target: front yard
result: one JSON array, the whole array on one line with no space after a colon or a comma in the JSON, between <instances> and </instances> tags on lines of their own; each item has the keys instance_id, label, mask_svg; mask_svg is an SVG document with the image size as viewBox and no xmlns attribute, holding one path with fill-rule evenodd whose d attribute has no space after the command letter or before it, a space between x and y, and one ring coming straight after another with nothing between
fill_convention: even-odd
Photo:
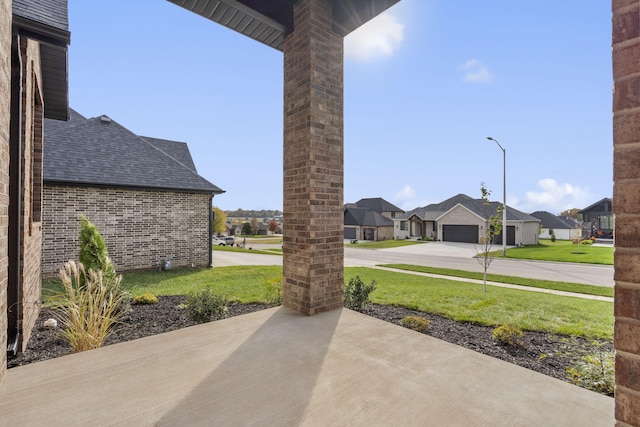
<instances>
[{"instance_id":1,"label":"front yard","mask_svg":"<svg viewBox=\"0 0 640 427\"><path fill-rule=\"evenodd\" d=\"M580 244L574 244L569 241L560 241L540 240L540 244L536 245L511 248L507 250L506 258L511 258L548 261L613 265L614 254L614 250L613 246L599 246ZM502 257L502 249L491 251L491 255L497 257Z\"/></svg>"}]
</instances>

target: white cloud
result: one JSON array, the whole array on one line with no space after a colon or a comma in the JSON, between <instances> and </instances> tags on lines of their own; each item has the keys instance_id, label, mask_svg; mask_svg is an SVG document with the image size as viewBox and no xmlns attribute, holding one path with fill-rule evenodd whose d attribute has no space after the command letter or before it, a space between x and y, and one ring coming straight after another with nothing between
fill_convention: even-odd
<instances>
[{"instance_id":1,"label":"white cloud","mask_svg":"<svg viewBox=\"0 0 640 427\"><path fill-rule=\"evenodd\" d=\"M344 40L345 57L364 61L380 57L387 57L392 55L399 46L404 37L404 25L393 15L389 13L383 13L368 22L348 35Z\"/></svg>"},{"instance_id":2,"label":"white cloud","mask_svg":"<svg viewBox=\"0 0 640 427\"><path fill-rule=\"evenodd\" d=\"M537 181L541 191L527 191L525 197L523 204L527 207L527 212L541 210L545 210L557 214L566 209L587 206L592 196L587 187L581 187L567 183L558 183L555 179L549 178L545 178Z\"/></svg>"},{"instance_id":3,"label":"white cloud","mask_svg":"<svg viewBox=\"0 0 640 427\"><path fill-rule=\"evenodd\" d=\"M400 191L396 193L394 198L394 202L397 206L406 211L429 204L430 203L424 200L425 199L420 199L415 189L409 185L405 185Z\"/></svg>"},{"instance_id":4,"label":"white cloud","mask_svg":"<svg viewBox=\"0 0 640 427\"><path fill-rule=\"evenodd\" d=\"M487 83L492 82L494 78L493 74L488 67L479 61L475 59L470 59L464 64L459 68L464 72L463 81L470 83Z\"/></svg>"}]
</instances>

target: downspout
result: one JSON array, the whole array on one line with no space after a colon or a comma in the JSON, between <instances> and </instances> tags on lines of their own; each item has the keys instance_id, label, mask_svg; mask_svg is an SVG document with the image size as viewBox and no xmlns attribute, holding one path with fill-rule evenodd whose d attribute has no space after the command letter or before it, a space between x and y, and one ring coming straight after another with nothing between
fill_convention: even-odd
<instances>
[{"instance_id":1,"label":"downspout","mask_svg":"<svg viewBox=\"0 0 640 427\"><path fill-rule=\"evenodd\" d=\"M7 351L9 355L15 356L21 343L22 293L20 285L20 267L21 191L20 179L22 174L21 165L22 106L23 87L22 80L22 72L21 41L19 33L14 32L11 60L12 67L11 80L11 109L9 149L9 206L8 213L9 217L8 228L8 286L7 290L8 306L8 336Z\"/></svg>"},{"instance_id":2,"label":"downspout","mask_svg":"<svg viewBox=\"0 0 640 427\"><path fill-rule=\"evenodd\" d=\"M213 266L212 244L213 230L212 231L214 217L213 214L213 208L212 201L213 203L214 194L212 193L209 199L209 232L208 245L209 263L208 265L211 269Z\"/></svg>"}]
</instances>

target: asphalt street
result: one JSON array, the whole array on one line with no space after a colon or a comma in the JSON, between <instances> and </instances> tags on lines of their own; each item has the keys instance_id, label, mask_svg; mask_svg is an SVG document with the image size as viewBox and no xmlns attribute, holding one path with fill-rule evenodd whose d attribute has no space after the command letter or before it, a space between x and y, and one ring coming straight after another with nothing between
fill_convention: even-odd
<instances>
[{"instance_id":1,"label":"asphalt street","mask_svg":"<svg viewBox=\"0 0 640 427\"><path fill-rule=\"evenodd\" d=\"M351 267L361 266L370 267L381 264L401 263L482 272L482 266L474 257L477 252L474 244L442 242L432 242L425 244L405 246L397 248L379 249L375 250L358 248L350 245L345 245L344 265ZM588 284L599 286L614 287L613 266L506 259L494 259L489 268L490 273L538 279ZM213 267L240 265L282 265L282 256L219 251L213 251ZM253 244L253 249L261 249L279 247L278 245L265 245Z\"/></svg>"}]
</instances>

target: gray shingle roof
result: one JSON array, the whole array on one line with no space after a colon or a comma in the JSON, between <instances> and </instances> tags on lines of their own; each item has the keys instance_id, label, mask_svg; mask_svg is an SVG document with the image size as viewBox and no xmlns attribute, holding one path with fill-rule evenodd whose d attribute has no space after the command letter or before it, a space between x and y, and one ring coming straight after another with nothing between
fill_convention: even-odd
<instances>
[{"instance_id":1,"label":"gray shingle roof","mask_svg":"<svg viewBox=\"0 0 640 427\"><path fill-rule=\"evenodd\" d=\"M455 206L459 204L465 207L479 216L486 220L497 212L498 207L503 205L499 202L490 202L486 205L484 199L474 199L464 194L459 194L439 203L430 205L407 212L396 219L406 220L415 215L424 221L434 221ZM538 221L538 219L528 214L507 206L507 221Z\"/></svg>"},{"instance_id":2,"label":"gray shingle roof","mask_svg":"<svg viewBox=\"0 0 640 427\"><path fill-rule=\"evenodd\" d=\"M225 192L197 174L194 167L187 166L145 139L138 136L106 116L82 120L82 116L77 114L71 122L53 123L49 120L45 120L44 167L44 181L71 184L145 188L184 191L206 192L218 194ZM60 123L68 125L66 129Z\"/></svg>"},{"instance_id":3,"label":"gray shingle roof","mask_svg":"<svg viewBox=\"0 0 640 427\"><path fill-rule=\"evenodd\" d=\"M532 213L531 212L531 216L538 218L541 222L542 227L552 229L572 229L576 227L576 222L572 223L561 217L546 211L537 211Z\"/></svg>"},{"instance_id":4,"label":"gray shingle roof","mask_svg":"<svg viewBox=\"0 0 640 427\"><path fill-rule=\"evenodd\" d=\"M373 226L373 227L388 226L393 226L393 220L382 216L380 213L368 209L360 208L346 208L344 214L344 225Z\"/></svg>"},{"instance_id":5,"label":"gray shingle roof","mask_svg":"<svg viewBox=\"0 0 640 427\"><path fill-rule=\"evenodd\" d=\"M168 140L148 137L141 137L154 146L172 157L195 172L197 171L188 147L186 143L182 142Z\"/></svg>"},{"instance_id":6,"label":"gray shingle roof","mask_svg":"<svg viewBox=\"0 0 640 427\"><path fill-rule=\"evenodd\" d=\"M364 198L355 203L358 208L362 208L372 210L379 213L388 212L404 212L403 210L392 204L382 198Z\"/></svg>"},{"instance_id":7,"label":"gray shingle roof","mask_svg":"<svg viewBox=\"0 0 640 427\"><path fill-rule=\"evenodd\" d=\"M13 5L12 10L13 14L34 21L63 30L69 30L67 0L13 0Z\"/></svg>"}]
</instances>

